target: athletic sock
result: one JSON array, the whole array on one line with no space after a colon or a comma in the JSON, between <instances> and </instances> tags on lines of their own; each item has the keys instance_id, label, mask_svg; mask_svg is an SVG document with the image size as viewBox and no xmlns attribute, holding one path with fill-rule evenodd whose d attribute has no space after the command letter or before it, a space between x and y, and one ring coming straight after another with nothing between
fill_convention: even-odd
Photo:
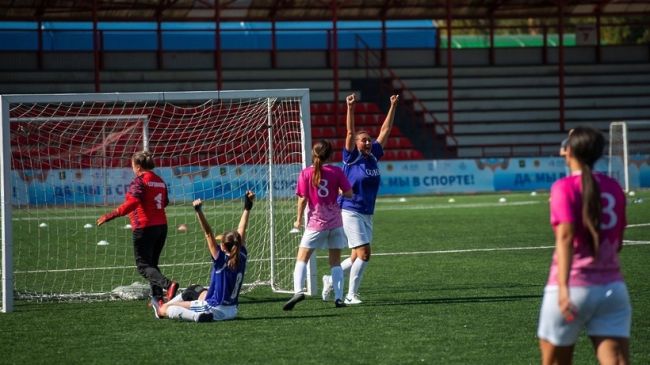
<instances>
[{"instance_id":1,"label":"athletic sock","mask_svg":"<svg viewBox=\"0 0 650 365\"><path fill-rule=\"evenodd\" d=\"M167 307L167 317L171 319L177 319L185 321L190 321L195 322L197 319L200 313L196 312L190 310L180 306L176 306L172 305Z\"/></svg>"},{"instance_id":2,"label":"athletic sock","mask_svg":"<svg viewBox=\"0 0 650 365\"><path fill-rule=\"evenodd\" d=\"M343 269L339 266L332 266L331 269L332 285L334 290L334 294L335 299L343 299Z\"/></svg>"},{"instance_id":3,"label":"athletic sock","mask_svg":"<svg viewBox=\"0 0 650 365\"><path fill-rule=\"evenodd\" d=\"M180 293L166 303L174 303L179 302L183 300L182 297L182 293Z\"/></svg>"},{"instance_id":4,"label":"athletic sock","mask_svg":"<svg viewBox=\"0 0 650 365\"><path fill-rule=\"evenodd\" d=\"M308 263L297 260L295 265L294 274L294 293L298 293L303 291L305 277L306 273L306 268L307 264Z\"/></svg>"},{"instance_id":5,"label":"athletic sock","mask_svg":"<svg viewBox=\"0 0 650 365\"><path fill-rule=\"evenodd\" d=\"M368 263L368 262L361 259L357 258L354 262L350 270L349 287L348 292L348 296L358 293L358 291L364 271Z\"/></svg>"},{"instance_id":6,"label":"athletic sock","mask_svg":"<svg viewBox=\"0 0 650 365\"><path fill-rule=\"evenodd\" d=\"M349 272L351 267L352 267L353 263L350 257L349 257L342 261L340 265L343 271L345 272Z\"/></svg>"}]
</instances>

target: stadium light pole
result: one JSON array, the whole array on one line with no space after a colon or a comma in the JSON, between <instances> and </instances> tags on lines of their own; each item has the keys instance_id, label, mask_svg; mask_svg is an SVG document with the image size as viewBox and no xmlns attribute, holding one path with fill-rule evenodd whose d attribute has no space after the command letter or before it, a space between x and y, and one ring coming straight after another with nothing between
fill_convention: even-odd
<instances>
[{"instance_id":1,"label":"stadium light pole","mask_svg":"<svg viewBox=\"0 0 650 365\"><path fill-rule=\"evenodd\" d=\"M215 33L215 41L214 60L214 64L216 75L216 84L217 90L222 90L222 68L221 55L220 26L220 9L219 2L215 0L214 5L214 11Z\"/></svg>"},{"instance_id":2,"label":"stadium light pole","mask_svg":"<svg viewBox=\"0 0 650 365\"><path fill-rule=\"evenodd\" d=\"M98 25L97 10L97 0L93 0L92 9L92 26L93 48L94 70L94 91L99 93L100 89L100 77L99 73L100 63L99 47L98 30L97 23Z\"/></svg>"},{"instance_id":3,"label":"stadium light pole","mask_svg":"<svg viewBox=\"0 0 650 365\"><path fill-rule=\"evenodd\" d=\"M565 104L564 100L565 96L564 85L565 81L564 74L564 44L563 40L564 26L564 0L560 0L558 3L558 70L559 81L558 79L559 95L559 123L560 131L565 131Z\"/></svg>"},{"instance_id":4,"label":"stadium light pole","mask_svg":"<svg viewBox=\"0 0 650 365\"><path fill-rule=\"evenodd\" d=\"M332 35L332 47L331 54L332 58L333 78L333 82L334 110L334 116L336 121L335 130L338 135L340 125L338 104L339 100L339 84L338 43L337 20L338 15L337 12L337 0L332 0L331 4L332 12L332 24L333 28Z\"/></svg>"},{"instance_id":5,"label":"stadium light pole","mask_svg":"<svg viewBox=\"0 0 650 365\"><path fill-rule=\"evenodd\" d=\"M446 0L446 10L447 46L447 88L448 110L448 130L450 134L453 134L454 125L453 114L453 68L452 45L452 28L451 24L452 20L452 11L451 0Z\"/></svg>"}]
</instances>

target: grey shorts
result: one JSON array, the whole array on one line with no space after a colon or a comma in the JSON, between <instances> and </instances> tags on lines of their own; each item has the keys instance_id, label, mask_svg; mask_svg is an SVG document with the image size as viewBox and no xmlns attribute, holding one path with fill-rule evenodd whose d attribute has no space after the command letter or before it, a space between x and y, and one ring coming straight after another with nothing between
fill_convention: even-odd
<instances>
[{"instance_id":1,"label":"grey shorts","mask_svg":"<svg viewBox=\"0 0 650 365\"><path fill-rule=\"evenodd\" d=\"M576 311L574 321L566 322L559 309L558 300L558 286L547 286L544 291L544 295L540 313L538 329L538 337L547 341L556 346L569 346L575 344L580 332L584 327L588 336L612 337L629 338L631 325L631 306L628 291L625 283L620 281L601 285L578 287L570 287L569 294Z\"/></svg>"}]
</instances>

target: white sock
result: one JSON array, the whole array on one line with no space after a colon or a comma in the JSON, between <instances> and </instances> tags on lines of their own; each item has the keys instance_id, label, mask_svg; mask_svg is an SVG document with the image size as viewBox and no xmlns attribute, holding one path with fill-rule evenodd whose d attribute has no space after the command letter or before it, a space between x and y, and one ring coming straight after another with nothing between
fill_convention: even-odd
<instances>
[{"instance_id":1,"label":"white sock","mask_svg":"<svg viewBox=\"0 0 650 365\"><path fill-rule=\"evenodd\" d=\"M297 260L295 265L294 274L294 293L298 293L303 291L305 278L306 274L306 269L307 263Z\"/></svg>"},{"instance_id":2,"label":"white sock","mask_svg":"<svg viewBox=\"0 0 650 365\"><path fill-rule=\"evenodd\" d=\"M199 313L190 310L180 306L167 306L167 317L171 319L177 319L185 321L190 321L194 322L197 320Z\"/></svg>"},{"instance_id":3,"label":"white sock","mask_svg":"<svg viewBox=\"0 0 650 365\"><path fill-rule=\"evenodd\" d=\"M332 283L334 291L335 296L335 300L338 299L343 299L343 269L339 266L332 266L331 269Z\"/></svg>"},{"instance_id":4,"label":"white sock","mask_svg":"<svg viewBox=\"0 0 650 365\"><path fill-rule=\"evenodd\" d=\"M177 294L176 296L167 302L168 303L174 303L179 302L183 300L182 298L182 294Z\"/></svg>"},{"instance_id":5,"label":"white sock","mask_svg":"<svg viewBox=\"0 0 650 365\"><path fill-rule=\"evenodd\" d=\"M350 257L349 257L342 261L340 265L343 271L345 272L349 272L351 267L352 267L353 263Z\"/></svg>"},{"instance_id":6,"label":"white sock","mask_svg":"<svg viewBox=\"0 0 650 365\"><path fill-rule=\"evenodd\" d=\"M354 262L350 271L349 283L348 296L352 296L354 294L358 293L358 291L363 274L368 262L358 258Z\"/></svg>"}]
</instances>

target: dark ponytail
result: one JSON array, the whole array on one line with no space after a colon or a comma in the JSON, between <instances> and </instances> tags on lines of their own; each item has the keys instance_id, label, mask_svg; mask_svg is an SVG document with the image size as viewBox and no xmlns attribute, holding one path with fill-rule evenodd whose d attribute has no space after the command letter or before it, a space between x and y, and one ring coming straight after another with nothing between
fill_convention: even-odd
<instances>
[{"instance_id":1,"label":"dark ponytail","mask_svg":"<svg viewBox=\"0 0 650 365\"><path fill-rule=\"evenodd\" d=\"M321 179L322 173L322 167L325 162L330 159L332 152L332 147L330 142L326 140L320 140L313 146L312 151L312 160L314 168L314 173L312 177L312 185L316 188L319 184Z\"/></svg>"},{"instance_id":2,"label":"dark ponytail","mask_svg":"<svg viewBox=\"0 0 650 365\"><path fill-rule=\"evenodd\" d=\"M241 235L236 231L230 231L232 232L227 232L222 235L222 242L225 246L229 257L227 264L228 268L234 271L239 267L240 261L240 249L242 242Z\"/></svg>"},{"instance_id":3,"label":"dark ponytail","mask_svg":"<svg viewBox=\"0 0 650 365\"><path fill-rule=\"evenodd\" d=\"M593 167L596 162L602 155L605 144L603 135L598 131L592 128L584 127L578 127L570 134L568 144L571 149L571 153L582 166L582 173L581 177L582 189L582 220L584 226L590 234L592 250L595 257L598 256L600 241L600 228L602 207L599 186L593 174Z\"/></svg>"},{"instance_id":4,"label":"dark ponytail","mask_svg":"<svg viewBox=\"0 0 650 365\"><path fill-rule=\"evenodd\" d=\"M592 248L595 258L598 256L600 240L600 223L602 206L601 208L600 189L593 175L591 166L583 165L582 174L581 178L582 182L582 218L585 228L590 232Z\"/></svg>"}]
</instances>

